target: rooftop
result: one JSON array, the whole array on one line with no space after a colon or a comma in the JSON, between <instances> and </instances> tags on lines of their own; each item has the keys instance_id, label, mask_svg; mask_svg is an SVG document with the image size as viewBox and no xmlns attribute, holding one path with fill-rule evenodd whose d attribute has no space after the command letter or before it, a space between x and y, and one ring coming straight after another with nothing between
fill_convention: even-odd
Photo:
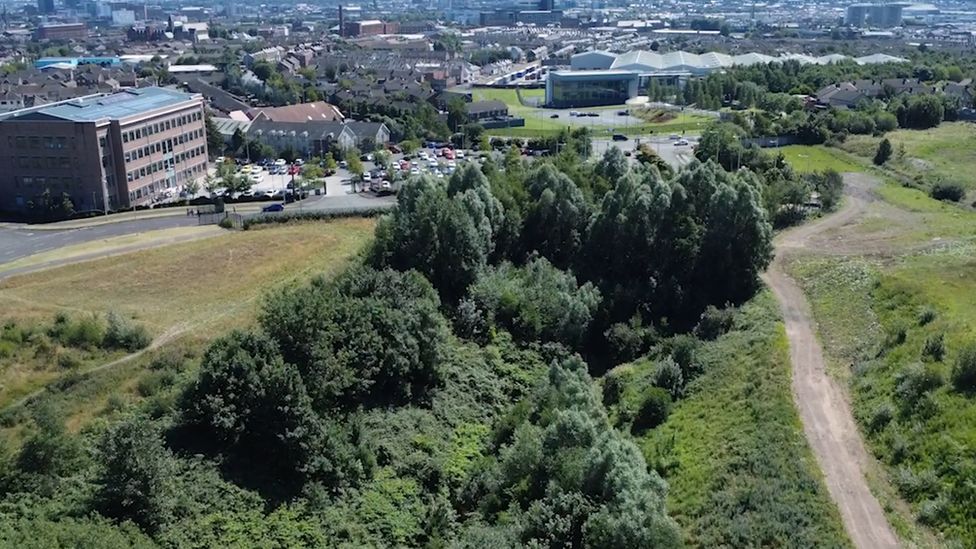
<instances>
[{"instance_id":1,"label":"rooftop","mask_svg":"<svg viewBox=\"0 0 976 549\"><path fill-rule=\"evenodd\" d=\"M42 107L11 112L6 115L6 119L19 118L27 116L56 118L78 122L92 122L107 119L122 119L179 104L194 99L193 95L166 88L150 87L151 88L129 89L116 93L94 95Z\"/></svg>"}]
</instances>

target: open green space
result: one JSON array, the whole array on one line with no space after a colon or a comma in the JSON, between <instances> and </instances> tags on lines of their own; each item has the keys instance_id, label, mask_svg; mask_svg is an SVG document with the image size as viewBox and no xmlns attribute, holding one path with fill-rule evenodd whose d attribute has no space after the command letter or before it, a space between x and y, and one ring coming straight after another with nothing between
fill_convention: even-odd
<instances>
[{"instance_id":1,"label":"open green space","mask_svg":"<svg viewBox=\"0 0 976 549\"><path fill-rule=\"evenodd\" d=\"M46 331L57 314L67 315L74 320L102 318L114 312L147 329L151 337L175 336L195 350L227 328L251 324L261 298L268 290L319 273L332 273L347 263L371 237L374 220L356 219L262 227L249 231L227 233L217 237L124 254L10 278L0 284L0 318L27 333ZM11 347L0 363L0 408L30 392L56 380L82 375L88 370L126 354L117 350L103 350L87 345L74 346L55 342L41 342L19 351Z\"/></svg>"},{"instance_id":2,"label":"open green space","mask_svg":"<svg viewBox=\"0 0 976 549\"><path fill-rule=\"evenodd\" d=\"M903 537L921 546L972 546L976 541L976 484L976 396L958 372L967 348L976 344L976 214L932 199L920 191L889 184L877 190L884 202L873 204L859 226L848 228L855 235L867 224L890 233L885 246L868 255L796 258L789 268L809 296L831 372L849 383L855 415L886 477L910 508L901 513L894 494L879 494L893 524ZM934 539L927 526L944 535L946 539Z\"/></svg>"},{"instance_id":3,"label":"open green space","mask_svg":"<svg viewBox=\"0 0 976 549\"><path fill-rule=\"evenodd\" d=\"M774 150L781 152L796 171L802 173L810 173L828 170L833 170L839 173L864 171L863 167L844 157L843 153L821 146L790 145Z\"/></svg>"},{"instance_id":4,"label":"open green space","mask_svg":"<svg viewBox=\"0 0 976 549\"><path fill-rule=\"evenodd\" d=\"M792 398L788 346L775 301L768 292L760 294L736 313L732 330L716 340L701 343L694 356L702 375L687 385L685 398L678 400L665 423L637 438L650 465L658 469L670 485L668 508L682 527L688 547L849 547L838 513L826 492L821 473L806 442ZM623 377L626 387L614 412L618 415L633 407L655 370L655 362L644 360L617 368L611 375Z\"/></svg>"},{"instance_id":5,"label":"open green space","mask_svg":"<svg viewBox=\"0 0 976 549\"><path fill-rule=\"evenodd\" d=\"M508 104L510 114L525 118L525 126L516 128L504 128L488 130L489 135L517 137L546 137L555 135L568 127L590 127L596 137L604 136L609 137L611 133L620 133L633 136L640 135L679 133L697 133L712 119L702 116L685 113L677 113L673 119L660 123L646 123L634 125L622 125L611 129L609 126L591 123L589 118L569 117L570 109L559 110L559 118L549 118L553 110L543 110L520 104L514 89L474 88L471 93L475 100L498 100ZM624 108L624 106L611 106L573 109L582 112L597 112ZM541 89L525 89L521 91L523 98L542 97L545 91Z\"/></svg>"},{"instance_id":6,"label":"open green space","mask_svg":"<svg viewBox=\"0 0 976 549\"><path fill-rule=\"evenodd\" d=\"M931 182L939 180L960 185L967 189L976 189L976 125L969 122L946 122L935 128L924 130L899 130L887 133L884 137L890 140L894 152L886 167L906 179L913 180L920 177ZM877 150L881 137L851 135L839 147L870 161Z\"/></svg>"}]
</instances>

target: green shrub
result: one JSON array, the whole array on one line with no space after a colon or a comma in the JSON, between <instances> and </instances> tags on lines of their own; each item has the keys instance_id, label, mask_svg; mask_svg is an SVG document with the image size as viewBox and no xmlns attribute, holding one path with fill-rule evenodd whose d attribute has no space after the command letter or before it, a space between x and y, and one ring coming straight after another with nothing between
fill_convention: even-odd
<instances>
[{"instance_id":1,"label":"green shrub","mask_svg":"<svg viewBox=\"0 0 976 549\"><path fill-rule=\"evenodd\" d=\"M935 184L932 188L930 192L931 197L938 200L957 202L961 201L965 195L965 191L963 187L955 183L945 183L941 182Z\"/></svg>"},{"instance_id":2,"label":"green shrub","mask_svg":"<svg viewBox=\"0 0 976 549\"><path fill-rule=\"evenodd\" d=\"M91 315L87 315L80 318L73 319L64 314L60 313L56 316L54 324L49 331L51 337L66 346L87 349L94 349L102 346L105 335L105 327L98 317Z\"/></svg>"},{"instance_id":3,"label":"green shrub","mask_svg":"<svg viewBox=\"0 0 976 549\"><path fill-rule=\"evenodd\" d=\"M664 389L671 395L672 399L676 400L683 396L685 383L680 366L675 361L670 355L659 362L654 373L654 385Z\"/></svg>"},{"instance_id":4,"label":"green shrub","mask_svg":"<svg viewBox=\"0 0 976 549\"><path fill-rule=\"evenodd\" d=\"M702 314L694 330L695 335L701 339L706 340L712 340L716 339L721 335L729 331L732 327L736 309L731 307L723 309L719 309L710 304Z\"/></svg>"},{"instance_id":5,"label":"green shrub","mask_svg":"<svg viewBox=\"0 0 976 549\"><path fill-rule=\"evenodd\" d=\"M923 414L930 411L934 403L929 397L929 393L942 386L945 382L940 372L932 365L913 364L905 369L896 376L896 387L895 392L900 404L903 414L910 415L914 413Z\"/></svg>"},{"instance_id":6,"label":"green shrub","mask_svg":"<svg viewBox=\"0 0 976 549\"><path fill-rule=\"evenodd\" d=\"M937 312L934 308L930 306L926 306L919 312L918 317L918 326L924 326L930 323L937 318Z\"/></svg>"},{"instance_id":7,"label":"green shrub","mask_svg":"<svg viewBox=\"0 0 976 549\"><path fill-rule=\"evenodd\" d=\"M939 488L939 479L934 470L926 469L917 472L907 467L900 467L894 476L894 483L902 494L910 501L915 501L935 495Z\"/></svg>"},{"instance_id":8,"label":"green shrub","mask_svg":"<svg viewBox=\"0 0 976 549\"><path fill-rule=\"evenodd\" d=\"M602 400L604 405L608 407L618 403L623 393L625 383L621 375L610 372L603 378L602 391Z\"/></svg>"},{"instance_id":9,"label":"green shrub","mask_svg":"<svg viewBox=\"0 0 976 549\"><path fill-rule=\"evenodd\" d=\"M16 352L18 348L18 345L11 341L7 340L0 340L0 359L7 359L12 357Z\"/></svg>"},{"instance_id":10,"label":"green shrub","mask_svg":"<svg viewBox=\"0 0 976 549\"><path fill-rule=\"evenodd\" d=\"M233 223L230 217L223 217L218 223L219 228L229 229L233 228Z\"/></svg>"},{"instance_id":11,"label":"green shrub","mask_svg":"<svg viewBox=\"0 0 976 549\"><path fill-rule=\"evenodd\" d=\"M884 429L890 422L893 418L895 412L893 407L890 403L886 402L878 406L872 414L869 424L869 428L871 432L878 432Z\"/></svg>"},{"instance_id":12,"label":"green shrub","mask_svg":"<svg viewBox=\"0 0 976 549\"><path fill-rule=\"evenodd\" d=\"M972 392L976 391L976 343L970 343L961 350L955 362L952 372L952 381L957 390L965 392Z\"/></svg>"},{"instance_id":13,"label":"green shrub","mask_svg":"<svg viewBox=\"0 0 976 549\"><path fill-rule=\"evenodd\" d=\"M671 411L672 401L670 394L666 390L659 387L649 387L646 392L643 400L634 418L632 426L632 430L635 434L639 434L649 429L655 428L666 421Z\"/></svg>"},{"instance_id":14,"label":"green shrub","mask_svg":"<svg viewBox=\"0 0 976 549\"><path fill-rule=\"evenodd\" d=\"M938 334L930 335L925 340L922 347L921 356L923 360L930 360L938 362L943 360L945 353L944 335L940 333Z\"/></svg>"},{"instance_id":15,"label":"green shrub","mask_svg":"<svg viewBox=\"0 0 976 549\"><path fill-rule=\"evenodd\" d=\"M141 325L135 324L115 312L111 312L108 316L108 327L105 333L104 342L106 347L122 349L133 352L146 347L151 343L152 339L147 330Z\"/></svg>"},{"instance_id":16,"label":"green shrub","mask_svg":"<svg viewBox=\"0 0 976 549\"><path fill-rule=\"evenodd\" d=\"M166 388L173 386L176 380L176 374L168 370L161 370L149 372L140 379L137 385L137 390L140 396L147 397L153 396Z\"/></svg>"},{"instance_id":17,"label":"green shrub","mask_svg":"<svg viewBox=\"0 0 976 549\"><path fill-rule=\"evenodd\" d=\"M78 368L81 364L81 362L74 353L67 349L63 349L58 355L57 363L59 368L67 370L73 370Z\"/></svg>"}]
</instances>

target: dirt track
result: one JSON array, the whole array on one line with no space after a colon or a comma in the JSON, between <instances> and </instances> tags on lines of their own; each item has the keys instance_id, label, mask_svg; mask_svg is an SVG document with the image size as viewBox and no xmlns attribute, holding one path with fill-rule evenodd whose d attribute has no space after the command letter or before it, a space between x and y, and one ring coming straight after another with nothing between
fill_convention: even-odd
<instances>
[{"instance_id":1,"label":"dirt track","mask_svg":"<svg viewBox=\"0 0 976 549\"><path fill-rule=\"evenodd\" d=\"M815 325L807 299L795 281L784 272L783 255L794 249L818 251L817 247L830 245L811 237L848 224L859 218L873 198L871 191L876 182L869 176L861 174L844 174L847 201L841 210L816 222L782 233L775 241L777 255L764 278L778 301L785 321L793 370L792 387L796 404L807 439L823 472L828 490L839 510L847 533L856 547L864 549L899 547L898 539L889 525L881 507L867 485L864 469L871 459L864 445L842 388L827 373L821 347L816 337Z\"/></svg>"}]
</instances>

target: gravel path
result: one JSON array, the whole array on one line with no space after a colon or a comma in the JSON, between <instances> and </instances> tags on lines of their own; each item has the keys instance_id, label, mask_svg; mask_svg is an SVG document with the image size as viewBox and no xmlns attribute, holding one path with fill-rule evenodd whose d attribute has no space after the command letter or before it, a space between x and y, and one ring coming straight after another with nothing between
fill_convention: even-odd
<instances>
[{"instance_id":1,"label":"gravel path","mask_svg":"<svg viewBox=\"0 0 976 549\"><path fill-rule=\"evenodd\" d=\"M870 189L877 183L874 179L864 174L845 174L846 200L841 210L818 221L781 234L775 241L777 256L764 277L779 303L785 322L793 371L792 386L795 401L807 439L823 472L828 490L839 510L848 535L856 547L861 549L898 547L899 543L878 502L869 489L865 477L865 469L872 459L862 440L843 390L827 372L821 347L815 335L816 330L809 303L797 283L784 272L783 255L791 250L802 249L817 251L814 236L850 223L858 218L873 199Z\"/></svg>"}]
</instances>

